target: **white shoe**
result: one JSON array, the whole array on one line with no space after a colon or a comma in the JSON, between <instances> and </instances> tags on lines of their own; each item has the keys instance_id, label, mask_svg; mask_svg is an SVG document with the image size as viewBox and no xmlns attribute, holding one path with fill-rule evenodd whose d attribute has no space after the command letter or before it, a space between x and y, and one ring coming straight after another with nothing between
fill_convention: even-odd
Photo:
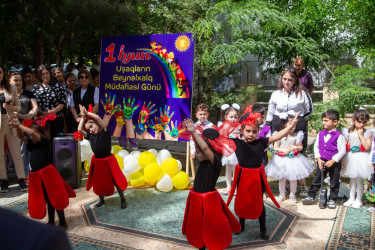
<instances>
[{"instance_id":1,"label":"white shoe","mask_svg":"<svg viewBox=\"0 0 375 250\"><path fill-rule=\"evenodd\" d=\"M367 209L368 212L373 213L375 212L375 207L371 207Z\"/></svg>"},{"instance_id":2,"label":"white shoe","mask_svg":"<svg viewBox=\"0 0 375 250\"><path fill-rule=\"evenodd\" d=\"M354 202L354 200L352 199L350 199L343 204L343 205L347 207L351 207Z\"/></svg>"},{"instance_id":3,"label":"white shoe","mask_svg":"<svg viewBox=\"0 0 375 250\"><path fill-rule=\"evenodd\" d=\"M295 195L290 195L289 197L291 205L292 204L296 204L297 202Z\"/></svg>"},{"instance_id":4,"label":"white shoe","mask_svg":"<svg viewBox=\"0 0 375 250\"><path fill-rule=\"evenodd\" d=\"M351 207L357 209L358 209L362 206L362 202L361 202L357 200L355 200Z\"/></svg>"},{"instance_id":5,"label":"white shoe","mask_svg":"<svg viewBox=\"0 0 375 250\"><path fill-rule=\"evenodd\" d=\"M280 196L276 197L276 201L279 202L281 202L285 200L285 196L283 195L278 195Z\"/></svg>"}]
</instances>

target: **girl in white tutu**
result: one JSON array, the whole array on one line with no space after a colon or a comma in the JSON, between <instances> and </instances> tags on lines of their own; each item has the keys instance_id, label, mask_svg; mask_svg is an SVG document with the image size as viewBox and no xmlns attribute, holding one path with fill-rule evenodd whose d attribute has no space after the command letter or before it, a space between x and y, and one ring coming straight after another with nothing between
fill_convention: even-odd
<instances>
[{"instance_id":1,"label":"girl in white tutu","mask_svg":"<svg viewBox=\"0 0 375 250\"><path fill-rule=\"evenodd\" d=\"M271 159L265 170L267 175L268 176L279 180L279 196L275 199L279 202L282 202L285 198L285 188L286 180L289 180L290 184L290 203L294 204L297 202L295 194L297 187L297 181L307 177L316 169L310 163L306 157L299 153L303 148L302 142L304 137L303 130L297 131L291 130L289 134L281 139L281 140L274 143L274 150L272 151L275 155ZM292 122L294 116L288 115L287 121L281 123L281 129Z\"/></svg>"},{"instance_id":2,"label":"girl in white tutu","mask_svg":"<svg viewBox=\"0 0 375 250\"><path fill-rule=\"evenodd\" d=\"M347 153L344 157L342 167L343 171L343 175L350 178L350 197L348 201L344 203L344 206L356 208L360 208L362 205L362 197L364 189L364 179L370 179L373 172L373 169L369 161L369 150L371 146L371 131L367 131L365 128L366 124L369 119L369 115L367 111L363 109L354 110L352 121L353 125L348 129L343 129L342 133L345 138L347 146Z\"/></svg>"},{"instance_id":3,"label":"girl in white tutu","mask_svg":"<svg viewBox=\"0 0 375 250\"><path fill-rule=\"evenodd\" d=\"M224 113L225 122L220 126L219 130L220 134L228 138L239 138L241 125L238 120L240 106L238 104L234 104L230 108L228 104L224 104L222 107L223 110L224 105L226 105ZM224 156L222 158L222 164L226 169L226 182L227 186L223 193L225 194L229 194L231 189L233 176L235 167L238 163L237 159L236 154L233 154L228 157Z\"/></svg>"}]
</instances>

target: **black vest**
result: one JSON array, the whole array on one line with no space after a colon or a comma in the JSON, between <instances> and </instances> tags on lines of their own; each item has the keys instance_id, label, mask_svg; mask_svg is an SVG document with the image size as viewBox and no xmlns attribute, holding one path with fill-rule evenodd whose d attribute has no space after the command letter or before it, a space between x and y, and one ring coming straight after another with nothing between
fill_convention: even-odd
<instances>
[{"instance_id":1,"label":"black vest","mask_svg":"<svg viewBox=\"0 0 375 250\"><path fill-rule=\"evenodd\" d=\"M92 104L93 108L94 106L94 97L95 87L89 84L87 88L87 90L82 99L81 101L81 87L80 87L73 92L73 98L75 106L75 108L77 112L77 114L80 114L79 103L87 109L89 108L89 104Z\"/></svg>"}]
</instances>

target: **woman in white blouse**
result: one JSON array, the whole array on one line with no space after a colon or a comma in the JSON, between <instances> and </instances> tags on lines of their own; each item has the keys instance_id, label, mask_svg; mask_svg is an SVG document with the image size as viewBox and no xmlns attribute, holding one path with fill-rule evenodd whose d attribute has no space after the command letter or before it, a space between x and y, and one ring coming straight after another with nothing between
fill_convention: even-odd
<instances>
[{"instance_id":1,"label":"woman in white blouse","mask_svg":"<svg viewBox=\"0 0 375 250\"><path fill-rule=\"evenodd\" d=\"M278 90L273 92L269 101L268 112L266 118L267 125L271 126L273 132L280 130L280 120L285 120L288 116L288 111L289 114L294 112L295 114L299 113L299 120L297 124L296 130L303 130L305 134L307 131L307 126L306 122L304 118L311 114L313 111L313 107L310 95L306 91L302 90L302 88L300 84L294 68L286 67L282 74L280 83L278 85ZM306 146L304 143L304 149Z\"/></svg>"},{"instance_id":2,"label":"woman in white blouse","mask_svg":"<svg viewBox=\"0 0 375 250\"><path fill-rule=\"evenodd\" d=\"M303 146L302 154L307 146L307 123L305 118L313 112L313 107L310 95L306 91L302 90L302 87L298 79L295 68L288 67L283 70L280 83L278 85L278 90L273 92L269 101L268 112L266 118L267 125L271 126L271 132L280 131L280 120L287 120L288 114L295 114L299 113L299 119L296 126L296 131L302 130L304 134L304 138L302 142ZM300 181L301 188L300 195L303 196L307 196L307 189L303 180Z\"/></svg>"}]
</instances>

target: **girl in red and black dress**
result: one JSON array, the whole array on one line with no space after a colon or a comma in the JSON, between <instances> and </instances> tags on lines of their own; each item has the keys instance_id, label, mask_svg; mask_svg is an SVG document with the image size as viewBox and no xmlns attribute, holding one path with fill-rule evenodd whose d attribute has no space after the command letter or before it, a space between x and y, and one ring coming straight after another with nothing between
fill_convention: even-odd
<instances>
[{"instance_id":1,"label":"girl in red and black dress","mask_svg":"<svg viewBox=\"0 0 375 250\"><path fill-rule=\"evenodd\" d=\"M18 128L17 133L18 137L27 145L27 148L30 152L30 161L31 171L29 174L29 187L28 208L30 216L35 219L43 219L46 214L46 204L47 202L48 216L48 224L55 224L55 209L59 218L59 225L64 228L68 226L65 219L64 209L69 205L69 198L73 198L77 196L72 189L65 181L54 166L50 163L51 146L51 142L48 137L49 127L47 121L56 119L56 114L50 114L44 116L38 117L35 121L31 120L25 120L22 126L16 118L12 118L9 125ZM29 140L23 133L23 132L29 135Z\"/></svg>"},{"instance_id":2,"label":"girl in red and black dress","mask_svg":"<svg viewBox=\"0 0 375 250\"><path fill-rule=\"evenodd\" d=\"M187 119L183 123L187 131L193 135L196 143L196 156L200 163L200 166L197 171L193 187L188 196L183 223L182 232L186 236L189 243L195 247L202 249L223 249L228 247L232 241L232 232L240 232L240 226L237 220L225 204L220 195L215 188L216 182L219 177L222 165L221 162L221 154L229 155L234 152L234 145L232 141L226 138L222 138L217 130L213 129L208 129L204 130L202 136L207 140L205 140L195 131L193 120Z\"/></svg>"},{"instance_id":3,"label":"girl in red and black dress","mask_svg":"<svg viewBox=\"0 0 375 250\"><path fill-rule=\"evenodd\" d=\"M127 187L127 181L119 166L115 157L111 152L111 137L107 128L107 123L102 120L99 116L91 112L88 112L84 106L80 105L80 113L82 118L79 123L78 130L86 139L90 141L91 147L94 153L91 163L86 189L88 192L93 187L93 192L99 196L100 200L95 206L99 207L105 204L104 196L111 196L114 192L114 186L115 186L121 199L121 209L126 208L127 204L123 192Z\"/></svg>"},{"instance_id":4,"label":"girl in red and black dress","mask_svg":"<svg viewBox=\"0 0 375 250\"><path fill-rule=\"evenodd\" d=\"M231 139L235 142L236 148L235 152L238 160L238 164L236 167L233 183L233 187L237 187L237 193L234 206L235 213L239 216L241 227L240 233L245 229L245 219L259 219L260 227L260 237L265 240L269 239L266 227L266 213L263 202L263 194L265 189L277 207L280 207L273 195L268 184L262 162L263 154L268 145L279 140L287 134L296 124L298 119L296 118L286 128L274 135L268 138L258 138L259 128L259 124L256 119L262 115L258 113L251 113L251 107L248 107L245 112L247 111L240 120L242 125L241 130L244 140L238 139ZM232 188L227 203L228 207L234 194L235 188Z\"/></svg>"}]
</instances>

